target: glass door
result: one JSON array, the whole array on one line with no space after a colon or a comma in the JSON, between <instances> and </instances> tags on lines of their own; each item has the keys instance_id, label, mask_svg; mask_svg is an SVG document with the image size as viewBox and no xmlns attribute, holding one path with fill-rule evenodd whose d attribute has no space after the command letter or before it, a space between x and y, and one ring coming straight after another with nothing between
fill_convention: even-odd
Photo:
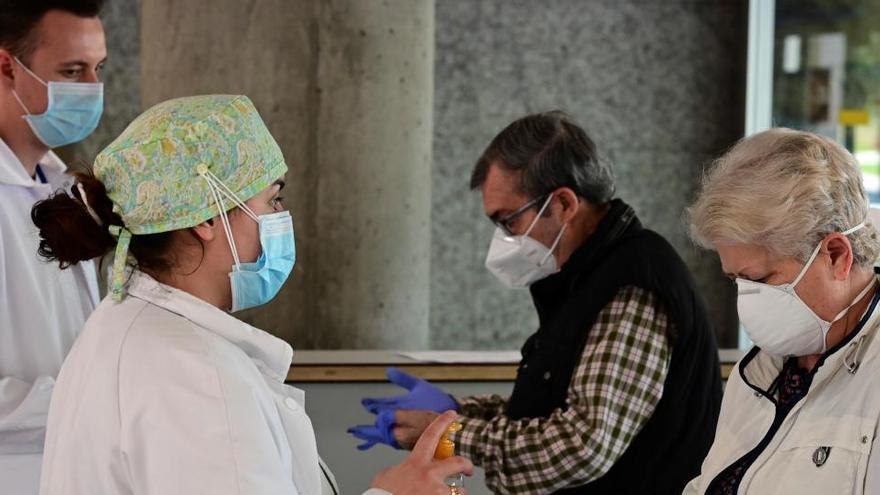
<instances>
[{"instance_id":1,"label":"glass door","mask_svg":"<svg viewBox=\"0 0 880 495\"><path fill-rule=\"evenodd\" d=\"M862 168L864 182L872 205L880 208L880 0L750 0L746 125L746 133L750 134L775 126L789 127L820 133L838 141L853 153ZM739 347L744 348L752 344L741 330Z\"/></svg>"}]
</instances>

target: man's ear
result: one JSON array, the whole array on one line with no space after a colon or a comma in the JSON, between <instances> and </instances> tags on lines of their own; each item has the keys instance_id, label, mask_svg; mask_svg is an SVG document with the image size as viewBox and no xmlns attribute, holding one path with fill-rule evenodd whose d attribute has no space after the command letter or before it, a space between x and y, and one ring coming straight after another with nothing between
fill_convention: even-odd
<instances>
[{"instance_id":1,"label":"man's ear","mask_svg":"<svg viewBox=\"0 0 880 495\"><path fill-rule=\"evenodd\" d=\"M217 228L219 227L219 223L215 218L213 218L208 220L190 228L194 235L199 239L203 241L211 241L215 239L218 234Z\"/></svg>"},{"instance_id":2,"label":"man's ear","mask_svg":"<svg viewBox=\"0 0 880 495\"><path fill-rule=\"evenodd\" d=\"M839 233L831 233L825 242L825 249L829 254L833 276L835 280L845 280L848 276L851 270L853 262L853 253L851 244L849 238Z\"/></svg>"},{"instance_id":3,"label":"man's ear","mask_svg":"<svg viewBox=\"0 0 880 495\"><path fill-rule=\"evenodd\" d=\"M579 203L579 199L572 189L564 187L556 190L554 194L557 197L562 208L562 219L564 223L567 223L573 219L578 211Z\"/></svg>"}]
</instances>

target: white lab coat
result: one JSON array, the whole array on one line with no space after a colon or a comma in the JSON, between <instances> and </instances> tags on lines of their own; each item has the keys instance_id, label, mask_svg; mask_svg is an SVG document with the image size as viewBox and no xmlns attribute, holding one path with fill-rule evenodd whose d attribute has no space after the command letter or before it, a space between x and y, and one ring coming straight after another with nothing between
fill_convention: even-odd
<instances>
[{"instance_id":1,"label":"white lab coat","mask_svg":"<svg viewBox=\"0 0 880 495\"><path fill-rule=\"evenodd\" d=\"M45 495L190 495L195 494L228 495L298 494L327 495L338 491L326 466L320 465L313 428L304 408L304 392L284 384L294 352L286 342L245 323L190 294L162 284L135 270L128 284L128 296L119 304L106 297L89 319L62 368L51 404L40 494Z\"/></svg>"},{"instance_id":2,"label":"white lab coat","mask_svg":"<svg viewBox=\"0 0 880 495\"><path fill-rule=\"evenodd\" d=\"M38 492L39 474L49 401L56 376L76 336L98 301L97 282L93 262L85 262L62 272L56 264L45 262L37 256L38 233L30 218L31 206L65 185L71 178L65 173L66 167L51 151L40 163L48 184L33 180L7 145L0 139L0 491L5 495L34 495Z\"/></svg>"},{"instance_id":3,"label":"white lab coat","mask_svg":"<svg viewBox=\"0 0 880 495\"><path fill-rule=\"evenodd\" d=\"M880 310L875 308L862 330L846 345L828 357L816 373L808 393L790 412L767 446L743 476L737 493L753 495L769 494L834 495L880 493L880 443L876 439L880 410ZM746 381L765 391L780 372L784 360L761 351L752 358L749 353L743 359L745 364L736 366L727 383L714 442L702 466L700 476L691 481L684 491L686 495L703 494L714 479L722 470L758 445L774 420L775 406L768 398L749 386ZM831 448L823 462L817 451L821 446ZM859 362L854 374L847 369L845 363Z\"/></svg>"}]
</instances>

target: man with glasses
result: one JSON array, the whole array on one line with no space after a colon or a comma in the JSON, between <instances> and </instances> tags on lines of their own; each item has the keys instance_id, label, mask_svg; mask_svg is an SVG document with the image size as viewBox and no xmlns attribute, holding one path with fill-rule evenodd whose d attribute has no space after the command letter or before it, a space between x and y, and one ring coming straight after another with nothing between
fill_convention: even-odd
<instances>
[{"instance_id":1,"label":"man with glasses","mask_svg":"<svg viewBox=\"0 0 880 495\"><path fill-rule=\"evenodd\" d=\"M722 394L717 350L705 307L685 264L665 239L642 226L631 207L615 196L612 169L599 159L594 144L585 132L560 111L527 116L512 123L493 140L473 170L471 187L481 191L486 215L497 225L485 265L507 287L529 287L541 326L526 342L512 395L453 398L429 383L391 369L389 377L410 392L398 397L364 400L364 405L377 416L376 425L356 428L351 432L367 441L410 447L438 411L456 409L463 428L452 436L461 454L485 469L487 485L497 493L678 493L698 471L712 441Z\"/></svg>"}]
</instances>

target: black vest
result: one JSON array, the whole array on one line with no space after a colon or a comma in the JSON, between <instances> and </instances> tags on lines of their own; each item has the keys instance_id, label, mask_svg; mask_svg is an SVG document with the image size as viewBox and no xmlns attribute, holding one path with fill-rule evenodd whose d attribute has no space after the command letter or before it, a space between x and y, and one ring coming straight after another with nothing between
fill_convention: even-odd
<instances>
[{"instance_id":1,"label":"black vest","mask_svg":"<svg viewBox=\"0 0 880 495\"><path fill-rule=\"evenodd\" d=\"M619 200L615 200L593 235L575 251L559 272L534 284L531 291L541 327L525 343L515 385L506 413L512 419L549 417L553 410L567 408L567 390L574 371L580 361L589 332L601 311L623 287L634 286L652 292L669 314L672 332L668 337L672 352L663 395L654 413L610 471L600 478L582 486L565 489L555 493L600 494L680 494L688 481L699 474L701 464L713 440L721 399L721 382L717 348L704 304L684 263L669 243L659 235L642 227L631 208ZM593 454L584 452L585 459Z\"/></svg>"}]
</instances>

